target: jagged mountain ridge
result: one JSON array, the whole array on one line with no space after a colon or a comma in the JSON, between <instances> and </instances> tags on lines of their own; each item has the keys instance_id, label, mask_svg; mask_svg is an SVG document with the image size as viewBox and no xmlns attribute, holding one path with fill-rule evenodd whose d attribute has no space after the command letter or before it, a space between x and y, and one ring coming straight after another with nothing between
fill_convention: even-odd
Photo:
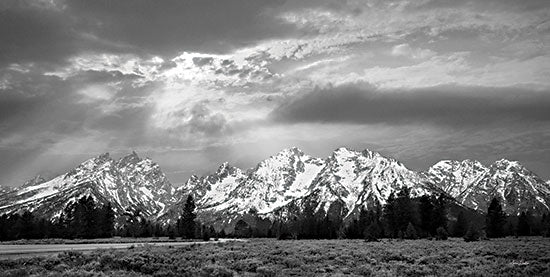
<instances>
[{"instance_id":1,"label":"jagged mountain ridge","mask_svg":"<svg viewBox=\"0 0 550 277\"><path fill-rule=\"evenodd\" d=\"M325 159L311 157L297 148L288 148L272 156L246 171L224 162L214 173L201 177L193 176L179 188L172 186L158 165L149 159L140 159L135 152L116 161L106 154L87 160L69 172L47 181L40 177L34 178L21 187L0 192L0 214L21 211L27 209L45 216L56 217L67 203L84 195L90 195L100 202L111 202L119 218L126 210L141 209L146 217L169 223L178 218L187 195L191 193L195 197L200 218L209 222L222 221L228 222L252 210L271 217L291 206L301 207L306 200L313 200L318 204L317 209L327 210L332 203L340 203L349 215L361 207L371 208L384 204L390 193L404 186L409 187L413 196L446 193L463 205L483 212L491 197L498 196L505 199L505 210L509 213L515 213L521 209L548 210L549 196L549 184L516 162L501 160L488 167L474 160L456 161L442 160L424 172L412 171L398 161L369 150L359 152L345 148L337 149Z\"/></svg>"},{"instance_id":2,"label":"jagged mountain ridge","mask_svg":"<svg viewBox=\"0 0 550 277\"><path fill-rule=\"evenodd\" d=\"M85 161L65 174L60 175L48 181L40 177L34 178L18 189L10 191L0 196L0 214L29 210L37 213L37 215L53 218L59 215L67 204L83 196L91 196L100 203L110 202L118 218L128 211L140 210L144 216L153 217L163 213L168 206L172 206L176 201L174 195L175 189L162 172L159 166L148 158L142 159L135 152L118 160L112 159L108 153L93 158Z\"/></svg>"},{"instance_id":3,"label":"jagged mountain ridge","mask_svg":"<svg viewBox=\"0 0 550 277\"><path fill-rule=\"evenodd\" d=\"M376 152L365 150L361 152L343 148L336 149L327 159L314 158L305 154L297 148L288 148L263 161L237 178L233 175L222 175L219 170L213 174L202 177L192 176L180 190L192 192L197 199L197 207L210 220L237 216L253 210L261 214L270 216L289 205L300 205L304 199L314 200L318 205L316 209L328 210L329 206L335 202L341 203L349 215L362 206L369 208L384 204L390 194L404 186L409 187L414 196L444 192L442 190L425 181L420 174L407 168L397 160L385 157ZM234 190L229 193L221 191L204 193L201 189L228 188L220 185L230 183ZM214 199L202 196L207 194L221 196Z\"/></svg>"},{"instance_id":4,"label":"jagged mountain ridge","mask_svg":"<svg viewBox=\"0 0 550 277\"><path fill-rule=\"evenodd\" d=\"M510 214L518 214L522 211L530 210L536 213L542 213L550 210L550 186L535 174L516 161L501 159L487 167L476 161L466 160L461 162L457 161L442 161L429 168L424 174L429 181L440 187L460 203L470 208L481 211L486 211L489 202L494 197L501 199L504 211Z\"/></svg>"}]
</instances>

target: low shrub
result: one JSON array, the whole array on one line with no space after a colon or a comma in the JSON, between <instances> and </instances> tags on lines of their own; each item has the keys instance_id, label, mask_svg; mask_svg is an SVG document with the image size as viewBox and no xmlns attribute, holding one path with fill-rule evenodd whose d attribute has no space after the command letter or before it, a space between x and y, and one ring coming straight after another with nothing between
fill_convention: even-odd
<instances>
[{"instance_id":1,"label":"low shrub","mask_svg":"<svg viewBox=\"0 0 550 277\"><path fill-rule=\"evenodd\" d=\"M208 265L204 267L201 269L202 273L206 276L217 277L229 277L234 276L234 272L222 266L215 264L212 265Z\"/></svg>"},{"instance_id":2,"label":"low shrub","mask_svg":"<svg viewBox=\"0 0 550 277\"><path fill-rule=\"evenodd\" d=\"M437 234L436 237L437 240L447 240L448 238L448 232L442 227L438 227L436 231Z\"/></svg>"},{"instance_id":3,"label":"low shrub","mask_svg":"<svg viewBox=\"0 0 550 277\"><path fill-rule=\"evenodd\" d=\"M271 266L261 266L256 269L257 274L261 277L272 277L276 276L278 271L275 267Z\"/></svg>"},{"instance_id":4,"label":"low shrub","mask_svg":"<svg viewBox=\"0 0 550 277\"><path fill-rule=\"evenodd\" d=\"M480 239L480 232L476 227L472 226L470 226L464 237L464 241L466 242L479 241Z\"/></svg>"}]
</instances>

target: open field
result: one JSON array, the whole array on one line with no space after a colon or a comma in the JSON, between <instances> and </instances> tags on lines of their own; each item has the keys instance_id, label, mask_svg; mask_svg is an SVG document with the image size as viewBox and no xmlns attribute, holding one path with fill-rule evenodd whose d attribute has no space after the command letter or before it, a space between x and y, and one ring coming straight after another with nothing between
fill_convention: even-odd
<instances>
[{"instance_id":1,"label":"open field","mask_svg":"<svg viewBox=\"0 0 550 277\"><path fill-rule=\"evenodd\" d=\"M109 243L107 242L95 243L93 242L76 244L77 243L59 244L61 243L51 244L46 244L42 243L38 244L8 244L0 245L0 259L22 257L28 257L44 255L50 255L66 251L91 251L101 249L125 249L137 247L144 247L145 245L153 247L179 247L194 244L217 243L223 243L229 241L235 241L235 239L221 239L217 241L212 240L208 241L153 241L137 240L133 242L118 242L114 241Z\"/></svg>"},{"instance_id":2,"label":"open field","mask_svg":"<svg viewBox=\"0 0 550 277\"><path fill-rule=\"evenodd\" d=\"M146 237L142 238L124 237L115 237L111 238L82 239L66 239L60 238L38 239L26 239L7 241L0 241L0 249L4 245L38 245L44 244L48 245L57 244L109 244L132 243L148 243L171 242L192 242L195 240L183 239L180 237L174 239L170 239L167 237Z\"/></svg>"},{"instance_id":3,"label":"open field","mask_svg":"<svg viewBox=\"0 0 550 277\"><path fill-rule=\"evenodd\" d=\"M303 275L332 276L338 275L361 276L550 276L550 239L542 238L507 238L466 243L461 240L435 241L424 240L365 242L361 240L324 240L280 241L269 239L254 239L247 241L235 241L219 244L190 245L178 247L154 246L149 245L122 250L114 249L104 249L83 253L71 251L45 257L40 257L0 260L0 276L149 276L278 276Z\"/></svg>"}]
</instances>

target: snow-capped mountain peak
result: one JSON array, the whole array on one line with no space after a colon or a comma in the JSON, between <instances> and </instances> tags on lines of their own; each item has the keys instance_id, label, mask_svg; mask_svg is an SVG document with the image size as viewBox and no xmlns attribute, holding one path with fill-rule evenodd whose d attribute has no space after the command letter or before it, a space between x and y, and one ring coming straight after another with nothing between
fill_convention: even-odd
<instances>
[{"instance_id":1,"label":"snow-capped mountain peak","mask_svg":"<svg viewBox=\"0 0 550 277\"><path fill-rule=\"evenodd\" d=\"M39 175L38 175L33 178L25 182L22 186L22 187L26 187L38 185L45 182L46 180L43 176Z\"/></svg>"},{"instance_id":2,"label":"snow-capped mountain peak","mask_svg":"<svg viewBox=\"0 0 550 277\"><path fill-rule=\"evenodd\" d=\"M516 214L524 210L547 211L550 203L550 190L538 176L516 161L511 161L507 159L501 159L486 167L477 161L467 160L461 162L448 160L439 162L430 168L425 174L431 181L453 197L459 202L471 208L486 212L488 204L493 197L498 197L501 201L506 212L510 214Z\"/></svg>"},{"instance_id":3,"label":"snow-capped mountain peak","mask_svg":"<svg viewBox=\"0 0 550 277\"><path fill-rule=\"evenodd\" d=\"M116 164L120 167L124 167L129 164L136 164L140 162L141 160L141 159L135 151L132 151L132 153L119 159Z\"/></svg>"},{"instance_id":4,"label":"snow-capped mountain peak","mask_svg":"<svg viewBox=\"0 0 550 277\"><path fill-rule=\"evenodd\" d=\"M0 199L0 212L2 213L26 210L36 211L40 215L53 217L60 214L66 204L88 194L100 202L110 202L119 217L127 210L140 209L145 216L153 217L163 212L166 207L172 205L176 200L173 194L174 189L158 165L149 159L140 159L135 152L115 162L108 153L86 160L65 174L60 175L47 182L36 183L16 190L6 194Z\"/></svg>"},{"instance_id":5,"label":"snow-capped mountain peak","mask_svg":"<svg viewBox=\"0 0 550 277\"><path fill-rule=\"evenodd\" d=\"M170 183L158 165L149 158L140 158L135 151L115 161L108 153L86 160L68 172L47 181L37 176L17 189L3 189L0 193L0 214L29 210L36 212L40 216L58 216L66 204L88 194L100 202L110 202L119 218L128 210L141 210L143 215L169 222L177 218L188 194L193 195L200 215L205 222L214 218L230 220L255 209L260 215L275 216L280 215L311 200L317 204L316 209L327 211L336 202L349 216L362 207L369 209L385 203L390 194L408 186L413 196L446 193L464 205L484 212L492 197L500 197L506 212L513 214L525 210L531 210L547 212L550 208L550 185L516 161L501 159L487 167L475 160L441 160L422 173L414 172L397 160L370 150L358 151L343 147L336 149L326 158L316 158L308 155L296 147L285 149L260 162L246 172L224 161L213 173L202 177L192 175L186 183L177 189Z\"/></svg>"},{"instance_id":6,"label":"snow-capped mountain peak","mask_svg":"<svg viewBox=\"0 0 550 277\"><path fill-rule=\"evenodd\" d=\"M430 181L435 184L448 194L454 197L458 197L466 191L470 185L488 171L488 168L483 165L479 161L466 159L462 161L450 160L442 160L432 166L424 174Z\"/></svg>"},{"instance_id":7,"label":"snow-capped mountain peak","mask_svg":"<svg viewBox=\"0 0 550 277\"><path fill-rule=\"evenodd\" d=\"M412 195L429 194L433 193L432 189L427 187L422 181L417 173L410 170L401 163L394 159L385 157L377 152L366 150L360 152L341 147L335 150L332 155L327 158L326 162L326 166L319 175L317 182L327 187L326 191L320 190L319 202L331 203L335 199L344 203L349 213L362 206L369 208L384 204L390 194L404 186L411 188Z\"/></svg>"}]
</instances>

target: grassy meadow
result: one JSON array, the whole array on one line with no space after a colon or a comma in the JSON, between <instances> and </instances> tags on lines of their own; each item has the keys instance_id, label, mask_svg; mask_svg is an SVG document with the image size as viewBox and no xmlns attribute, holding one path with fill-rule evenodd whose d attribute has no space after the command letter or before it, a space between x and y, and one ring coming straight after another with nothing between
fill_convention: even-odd
<instances>
[{"instance_id":1,"label":"grassy meadow","mask_svg":"<svg viewBox=\"0 0 550 277\"><path fill-rule=\"evenodd\" d=\"M384 240L377 242L366 242L362 240L297 240L280 241L272 239L252 239L248 241L235 241L224 243L169 247L144 246L125 250L99 250L87 253L67 252L38 257L0 260L0 276L198 276L454 276L550 276L550 239L537 237L524 238L507 238L465 243L462 239L451 239L446 241L424 240Z\"/></svg>"}]
</instances>

